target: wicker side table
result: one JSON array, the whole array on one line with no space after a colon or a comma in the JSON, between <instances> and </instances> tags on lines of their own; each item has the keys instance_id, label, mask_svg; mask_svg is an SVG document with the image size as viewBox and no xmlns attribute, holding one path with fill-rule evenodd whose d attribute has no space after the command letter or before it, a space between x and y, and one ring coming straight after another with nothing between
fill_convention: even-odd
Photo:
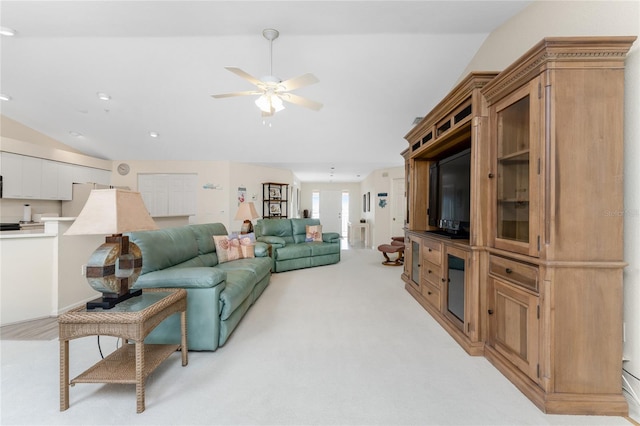
<instances>
[{"instance_id":1,"label":"wicker side table","mask_svg":"<svg viewBox=\"0 0 640 426\"><path fill-rule=\"evenodd\" d=\"M182 357L182 365L186 367L188 360L186 333L186 289L145 289L142 295L125 301L108 310L99 309L87 310L83 307L76 308L59 316L60 366L60 410L63 411L69 408L69 386L78 383L115 383L136 385L137 413L143 412L145 408L145 393L144 384L146 377L174 352L180 348ZM124 343L120 348L69 382L69 340L93 335L105 335L123 338ZM163 345L144 345L144 339L155 327L168 317L178 311L181 316L181 344Z\"/></svg>"}]
</instances>

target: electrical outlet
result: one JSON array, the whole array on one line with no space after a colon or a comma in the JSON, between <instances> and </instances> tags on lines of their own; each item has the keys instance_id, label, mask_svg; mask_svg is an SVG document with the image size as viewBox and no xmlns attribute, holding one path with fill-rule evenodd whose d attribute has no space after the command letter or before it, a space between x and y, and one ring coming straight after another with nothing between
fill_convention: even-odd
<instances>
[{"instance_id":1,"label":"electrical outlet","mask_svg":"<svg viewBox=\"0 0 640 426\"><path fill-rule=\"evenodd\" d=\"M82 276L86 276L86 270L87 266L88 265L85 264L81 265L81 274Z\"/></svg>"}]
</instances>

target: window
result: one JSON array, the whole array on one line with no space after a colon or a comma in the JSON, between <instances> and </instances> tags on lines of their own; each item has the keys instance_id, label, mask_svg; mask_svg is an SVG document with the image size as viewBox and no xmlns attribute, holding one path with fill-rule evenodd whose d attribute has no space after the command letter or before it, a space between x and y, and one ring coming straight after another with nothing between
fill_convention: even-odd
<instances>
[{"instance_id":1,"label":"window","mask_svg":"<svg viewBox=\"0 0 640 426\"><path fill-rule=\"evenodd\" d=\"M341 214L342 226L342 237L346 238L348 233L349 211L349 191L342 191L342 210Z\"/></svg>"},{"instance_id":2,"label":"window","mask_svg":"<svg viewBox=\"0 0 640 426\"><path fill-rule=\"evenodd\" d=\"M319 209L320 195L319 191L313 191L312 194L312 211L311 218L319 219Z\"/></svg>"}]
</instances>

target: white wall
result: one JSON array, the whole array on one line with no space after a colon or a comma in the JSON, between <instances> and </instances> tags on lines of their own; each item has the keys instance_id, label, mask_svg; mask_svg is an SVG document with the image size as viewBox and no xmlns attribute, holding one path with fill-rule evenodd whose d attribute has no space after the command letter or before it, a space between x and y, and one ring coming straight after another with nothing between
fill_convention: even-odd
<instances>
[{"instance_id":1,"label":"white wall","mask_svg":"<svg viewBox=\"0 0 640 426\"><path fill-rule=\"evenodd\" d=\"M392 228L391 206L392 200L392 183L394 179L405 179L403 166L393 168L376 170L369 175L360 183L329 183L307 182L301 183L301 211L305 209L312 210L312 191L330 190L335 191L348 191L350 195L349 210L349 222L358 222L364 218L369 224L369 247L374 248L381 244L387 244L391 240ZM370 212L363 212L363 195L370 192ZM383 208L379 206L378 193L387 193L387 205Z\"/></svg>"},{"instance_id":2,"label":"white wall","mask_svg":"<svg viewBox=\"0 0 640 426\"><path fill-rule=\"evenodd\" d=\"M491 33L467 67L461 78L474 70L502 70L544 37L553 36L640 35L640 1L536 1L519 14ZM624 363L624 368L636 377L640 377L640 190L640 169L638 165L640 161L640 126L638 118L640 114L640 40L637 40L627 56L625 74L625 168L624 183L625 205L625 238L624 245L625 259L628 264L624 272L624 319L626 326L626 341L624 345L624 355L630 360ZM640 381L627 375L636 393L640 395Z\"/></svg>"},{"instance_id":3,"label":"white wall","mask_svg":"<svg viewBox=\"0 0 640 426\"><path fill-rule=\"evenodd\" d=\"M360 183L333 183L311 182L300 183L300 204L301 218L302 216L302 211L306 209L309 210L310 215L312 211L312 193L315 191L347 191L349 194L349 222L359 222L360 218L364 218L362 211L362 204L361 187Z\"/></svg>"},{"instance_id":4,"label":"white wall","mask_svg":"<svg viewBox=\"0 0 640 426\"><path fill-rule=\"evenodd\" d=\"M293 183L293 174L288 170L266 167L244 163L233 163L226 161L126 161L130 165L130 172L125 176L119 175L116 170L118 164L124 161L113 161L112 185L129 187L137 191L137 173L198 173L197 203L196 216L188 219L184 218L155 218L160 227L176 226L189 223L201 223L218 222L223 223L229 232L239 231L242 222L234 220L238 204L238 187L246 188L247 201L254 201L258 214L262 214L262 182Z\"/></svg>"},{"instance_id":5,"label":"white wall","mask_svg":"<svg viewBox=\"0 0 640 426\"><path fill-rule=\"evenodd\" d=\"M404 166L392 168L376 170L369 175L362 183L362 194L370 192L371 201L370 199L371 212L364 214L369 224L371 236L370 241L370 246L374 248L381 244L389 244L392 236L392 212L391 205L393 201L392 184L394 179L404 179L405 175ZM379 206L379 200L378 193L387 193L387 205L383 208Z\"/></svg>"}]
</instances>

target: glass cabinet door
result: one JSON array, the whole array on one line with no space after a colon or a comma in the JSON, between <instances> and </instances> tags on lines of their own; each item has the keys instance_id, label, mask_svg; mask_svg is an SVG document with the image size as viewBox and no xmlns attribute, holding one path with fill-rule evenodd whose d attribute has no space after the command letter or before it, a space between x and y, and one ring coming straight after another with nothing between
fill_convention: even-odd
<instances>
[{"instance_id":1,"label":"glass cabinet door","mask_svg":"<svg viewBox=\"0 0 640 426\"><path fill-rule=\"evenodd\" d=\"M537 136L540 132L541 121L539 117L540 109L536 83L534 91L530 86L526 86L512 96L496 104L494 113L496 166L495 181L495 205L494 218L496 227L495 234L495 246L501 248L525 254L537 256L538 225L536 217L532 217L536 210L531 208L537 205L539 175L538 174L539 157L537 145Z\"/></svg>"},{"instance_id":2,"label":"glass cabinet door","mask_svg":"<svg viewBox=\"0 0 640 426\"><path fill-rule=\"evenodd\" d=\"M529 116L529 96L526 96L497 113L498 126L497 139L497 238L513 240L525 243L529 243L529 167L530 163Z\"/></svg>"}]
</instances>

